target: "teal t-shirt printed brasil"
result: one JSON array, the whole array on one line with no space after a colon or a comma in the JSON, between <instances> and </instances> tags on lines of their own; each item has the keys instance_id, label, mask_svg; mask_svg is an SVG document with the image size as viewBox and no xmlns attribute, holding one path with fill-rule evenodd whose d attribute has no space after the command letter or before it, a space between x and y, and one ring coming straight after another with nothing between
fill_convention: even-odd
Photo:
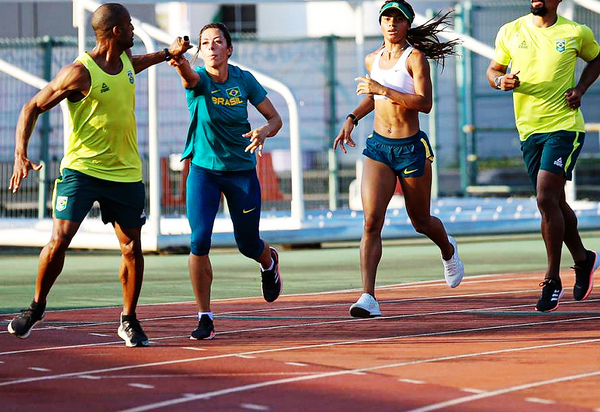
<instances>
[{"instance_id":1,"label":"teal t-shirt printed brasil","mask_svg":"<svg viewBox=\"0 0 600 412\"><path fill-rule=\"evenodd\" d=\"M248 118L248 102L255 106L259 104L266 98L267 92L258 82L251 73L232 65L228 65L228 77L225 82L219 83L212 80L203 66L195 69L201 78L193 89L186 89L186 97L191 120L186 143L182 158L186 158L191 156L191 160L195 165L212 170L229 171L251 170L256 167L255 155L244 151L250 141L242 135L251 130Z\"/></svg>"}]
</instances>

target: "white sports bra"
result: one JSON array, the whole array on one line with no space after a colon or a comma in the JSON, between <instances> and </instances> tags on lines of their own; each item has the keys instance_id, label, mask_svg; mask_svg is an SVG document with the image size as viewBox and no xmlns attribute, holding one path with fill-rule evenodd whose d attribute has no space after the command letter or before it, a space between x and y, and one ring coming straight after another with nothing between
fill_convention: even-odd
<instances>
[{"instance_id":1,"label":"white sports bra","mask_svg":"<svg viewBox=\"0 0 600 412\"><path fill-rule=\"evenodd\" d=\"M413 78L410 75L406 67L406 61L414 49L413 47L409 46L400 57L396 63L392 68L384 70L379 67L379 62L384 50L383 48L376 56L371 67L370 78L387 87L403 93L415 94ZM380 95L374 95L374 100L387 99L387 97Z\"/></svg>"}]
</instances>

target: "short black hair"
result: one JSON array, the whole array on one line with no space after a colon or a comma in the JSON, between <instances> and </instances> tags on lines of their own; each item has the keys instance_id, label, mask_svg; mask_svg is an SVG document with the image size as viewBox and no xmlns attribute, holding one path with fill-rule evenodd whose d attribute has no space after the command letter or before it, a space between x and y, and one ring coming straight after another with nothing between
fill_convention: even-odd
<instances>
[{"instance_id":1,"label":"short black hair","mask_svg":"<svg viewBox=\"0 0 600 412\"><path fill-rule=\"evenodd\" d=\"M118 3L105 3L97 8L92 15L91 20L91 24L97 39L107 38L114 27L122 24L125 17L129 17L129 12L124 6Z\"/></svg>"}]
</instances>

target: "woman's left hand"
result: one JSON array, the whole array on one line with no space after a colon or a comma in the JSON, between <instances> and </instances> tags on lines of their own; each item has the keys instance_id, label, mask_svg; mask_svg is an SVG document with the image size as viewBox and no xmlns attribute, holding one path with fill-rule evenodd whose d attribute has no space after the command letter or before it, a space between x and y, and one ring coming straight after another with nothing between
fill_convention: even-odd
<instances>
[{"instance_id":1,"label":"woman's left hand","mask_svg":"<svg viewBox=\"0 0 600 412\"><path fill-rule=\"evenodd\" d=\"M381 84L377 82L366 76L361 76L353 79L358 82L356 92L357 95L367 95L380 94L381 90Z\"/></svg>"},{"instance_id":2,"label":"woman's left hand","mask_svg":"<svg viewBox=\"0 0 600 412\"><path fill-rule=\"evenodd\" d=\"M249 152L253 153L257 152L258 156L262 157L262 153L264 142L267 136L267 131L265 127L261 127L252 130L242 136L250 139L250 144L245 148L245 152Z\"/></svg>"}]
</instances>

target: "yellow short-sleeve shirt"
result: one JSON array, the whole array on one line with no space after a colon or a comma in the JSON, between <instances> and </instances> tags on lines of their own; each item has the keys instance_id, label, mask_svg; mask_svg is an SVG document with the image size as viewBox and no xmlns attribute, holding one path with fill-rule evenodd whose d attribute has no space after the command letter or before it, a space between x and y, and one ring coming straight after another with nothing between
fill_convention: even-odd
<instances>
[{"instance_id":1,"label":"yellow short-sleeve shirt","mask_svg":"<svg viewBox=\"0 0 600 412\"><path fill-rule=\"evenodd\" d=\"M521 140L526 140L532 133L544 133L562 130L584 132L584 120L580 109L574 110L568 108L564 94L567 90L575 86L575 72L577 57L589 62L598 56L600 49L590 28L586 26L559 16L555 24L546 28L539 28L533 24L533 15L530 14L503 25L496 36L494 61L502 65L509 66L512 73L518 72L521 85L513 90L514 107L516 124Z\"/></svg>"}]
</instances>

